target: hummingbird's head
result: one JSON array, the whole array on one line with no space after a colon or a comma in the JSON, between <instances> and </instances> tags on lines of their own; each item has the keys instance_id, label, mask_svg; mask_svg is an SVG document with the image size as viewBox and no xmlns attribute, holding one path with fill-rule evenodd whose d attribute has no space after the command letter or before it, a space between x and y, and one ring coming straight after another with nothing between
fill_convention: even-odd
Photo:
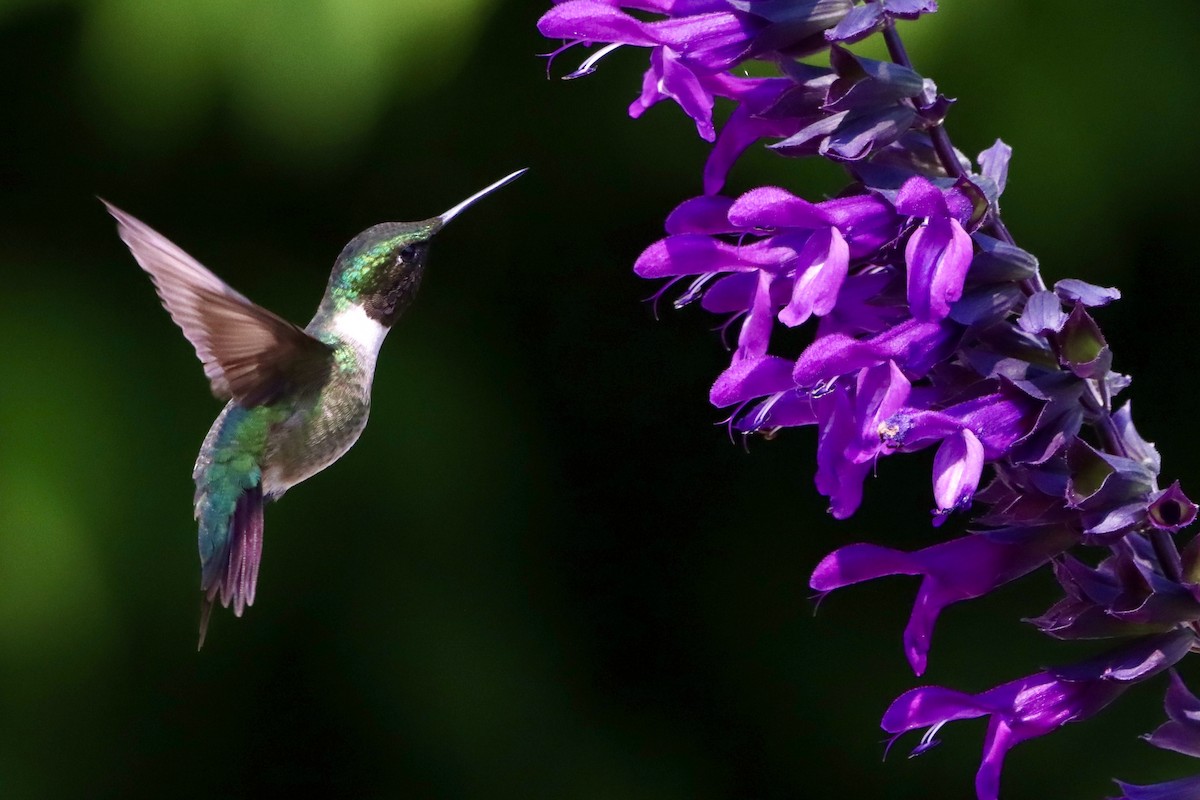
<instances>
[{"instance_id":1,"label":"hummingbird's head","mask_svg":"<svg viewBox=\"0 0 1200 800\"><path fill-rule=\"evenodd\" d=\"M390 327L414 299L423 274L430 241L450 220L481 197L510 182L523 173L524 168L507 176L471 196L440 215L423 221L384 223L376 225L360 233L345 246L334 266L325 298L339 305L348 303L361 306L367 315L385 327Z\"/></svg>"},{"instance_id":2,"label":"hummingbird's head","mask_svg":"<svg viewBox=\"0 0 1200 800\"><path fill-rule=\"evenodd\" d=\"M444 223L440 218L435 218L421 222L403 223L381 223L360 233L344 247L335 264L326 295L336 300L362 306L367 315L385 327L390 327L411 302L420 284L431 239Z\"/></svg>"}]
</instances>

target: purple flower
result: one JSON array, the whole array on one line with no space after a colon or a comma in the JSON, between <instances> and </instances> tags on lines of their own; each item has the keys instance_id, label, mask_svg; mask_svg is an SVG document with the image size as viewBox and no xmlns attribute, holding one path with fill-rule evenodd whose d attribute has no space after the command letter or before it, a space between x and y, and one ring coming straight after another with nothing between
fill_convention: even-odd
<instances>
[{"instance_id":1,"label":"purple flower","mask_svg":"<svg viewBox=\"0 0 1200 800\"><path fill-rule=\"evenodd\" d=\"M1143 739L1157 747L1181 753L1196 758L1200 758L1200 702L1186 687L1176 672L1171 670L1169 687L1166 694L1165 707L1169 720ZM1150 785L1142 786L1116 781L1123 792L1122 800L1192 800L1200 795L1200 774L1191 777Z\"/></svg>"},{"instance_id":2,"label":"purple flower","mask_svg":"<svg viewBox=\"0 0 1200 800\"><path fill-rule=\"evenodd\" d=\"M569 77L589 73L600 58L622 45L650 48L650 66L630 113L635 117L665 98L674 99L713 145L701 175L705 194L682 202L666 219L666 237L646 248L633 266L638 276L666 281L656 298L676 286L676 308L692 302L723 318L732 353L708 395L712 405L728 410L730 431L771 437L791 427L815 426L817 435L815 484L837 519L857 511L877 460L933 447L932 525L971 513L970 532L909 553L871 542L840 547L819 563L809 582L820 593L892 574L922 577L902 645L915 674L927 667L934 625L942 609L1050 566L1064 595L1031 624L1056 639L1115 638L1125 644L1076 668L1042 671L975 696L935 686L916 689L897 699L883 721L892 733L930 726L917 752L930 748L937 728L953 718L991 717L976 792L985 800L997 797L1002 759L1011 746L1097 712L1129 687L1176 663L1191 648L1200 618L1200 536L1180 548L1176 541L1200 511L1176 482L1160 489L1161 455L1136 431L1129 403L1113 406L1131 378L1112 371L1113 354L1096 318L1121 293L1072 278L1047 287L1034 256L1018 247L999 215L1013 150L998 139L973 161L955 149L941 123L953 104L912 67L894 24L937 10L931 0L568 0L542 16L541 32L573 43L607 43ZM721 196L733 165L748 147L766 138L766 148L783 157L822 157L845 167L849 183L834 196L810 201L779 185L754 188L735 197ZM1174 678L1166 723L1150 739L1200 749L1199 705ZM1120 784L1129 800L1195 797L1200 777L1143 787ZM840 45L881 33L891 60L871 60ZM718 97L734 106L719 134L712 120ZM778 73L749 78L741 65L753 59ZM795 58L824 51L828 64Z\"/></svg>"},{"instance_id":3,"label":"purple flower","mask_svg":"<svg viewBox=\"0 0 1200 800\"><path fill-rule=\"evenodd\" d=\"M941 610L952 603L981 596L1038 568L1077 542L1078 535L1066 527L1043 527L1019 528L969 535L910 553L871 544L855 544L843 547L826 556L815 569L810 579L810 586L822 594L853 584L890 575L921 575L922 581L904 637L904 649L914 674L924 674L934 625Z\"/></svg>"},{"instance_id":4,"label":"purple flower","mask_svg":"<svg viewBox=\"0 0 1200 800\"><path fill-rule=\"evenodd\" d=\"M1000 775L1006 753L1016 744L1051 732L1068 723L1085 719L1102 710L1133 684L1146 679L1174 665L1196 640L1191 630L1180 630L1145 638L1091 660L1065 669L1044 671L996 687L977 696L937 686L915 688L898 697L885 713L880 726L895 736L919 728L929 728L912 755L924 753L937 743L936 734L946 722L983 716L989 717L982 762L975 781L978 800L997 800Z\"/></svg>"},{"instance_id":5,"label":"purple flower","mask_svg":"<svg viewBox=\"0 0 1200 800\"><path fill-rule=\"evenodd\" d=\"M673 99L696 122L698 133L709 142L716 138L711 116L715 95L727 96L727 78L723 73L747 58L768 57L778 51L797 53L824 47L823 32L850 11L850 0L799 0L789 3L762 3L713 0L673 0L633 2L590 0L567 0L547 11L537 23L543 36L568 40L568 46L586 42L611 43L586 60L569 78L593 72L596 62L619 44L652 48L650 68L644 76L642 93L629 109L634 118L663 99ZM620 9L631 8L666 15L666 19L644 22Z\"/></svg>"}]
</instances>

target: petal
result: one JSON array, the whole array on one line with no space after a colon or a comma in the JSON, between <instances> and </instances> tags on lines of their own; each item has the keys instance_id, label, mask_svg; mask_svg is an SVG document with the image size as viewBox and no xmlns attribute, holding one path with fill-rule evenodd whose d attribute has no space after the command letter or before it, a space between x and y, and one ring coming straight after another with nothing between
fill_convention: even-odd
<instances>
[{"instance_id":1,"label":"petal","mask_svg":"<svg viewBox=\"0 0 1200 800\"><path fill-rule=\"evenodd\" d=\"M792 296L790 302L779 314L779 320L789 327L794 327L806 321L811 315L825 316L833 309L841 286L847 276L849 264L849 251L845 241L836 228L826 228L813 233L798 255Z\"/></svg>"},{"instance_id":2,"label":"petal","mask_svg":"<svg viewBox=\"0 0 1200 800\"><path fill-rule=\"evenodd\" d=\"M1123 792L1123 797L1117 800L1194 800L1200 796L1200 775L1149 785L1134 785L1119 780L1115 781Z\"/></svg>"},{"instance_id":3,"label":"petal","mask_svg":"<svg viewBox=\"0 0 1200 800\"><path fill-rule=\"evenodd\" d=\"M949 212L944 195L932 182L925 178L917 176L906 180L898 192L894 204L897 211L907 216L927 218L937 216L947 216Z\"/></svg>"},{"instance_id":4,"label":"petal","mask_svg":"<svg viewBox=\"0 0 1200 800\"><path fill-rule=\"evenodd\" d=\"M978 160L982 175L994 182L1001 193L1004 191L1007 178L1008 165L1012 154L1012 148L998 138L993 145L979 154Z\"/></svg>"},{"instance_id":5,"label":"petal","mask_svg":"<svg viewBox=\"0 0 1200 800\"><path fill-rule=\"evenodd\" d=\"M983 445L971 430L964 427L956 434L945 439L935 455L933 469L934 496L940 516L969 505L981 478L984 459Z\"/></svg>"},{"instance_id":6,"label":"petal","mask_svg":"<svg viewBox=\"0 0 1200 800\"><path fill-rule=\"evenodd\" d=\"M743 261L744 249L699 234L678 234L658 241L651 245L639 256L634 265L634 272L642 278L658 278L715 272L739 272L754 270L756 265Z\"/></svg>"},{"instance_id":7,"label":"petal","mask_svg":"<svg viewBox=\"0 0 1200 800\"><path fill-rule=\"evenodd\" d=\"M859 374L856 396L856 417L861 422L858 460L864 460L875 455L880 449L880 425L901 407L909 396L911 385L896 365L890 360L883 364L863 370Z\"/></svg>"},{"instance_id":8,"label":"petal","mask_svg":"<svg viewBox=\"0 0 1200 800\"><path fill-rule=\"evenodd\" d=\"M931 218L911 235L905 250L905 259L908 266L908 300L915 318L926 320L944 319L950 312L950 305L961 297L964 282L972 257L971 239L956 219L938 216Z\"/></svg>"},{"instance_id":9,"label":"petal","mask_svg":"<svg viewBox=\"0 0 1200 800\"><path fill-rule=\"evenodd\" d=\"M670 234L694 233L699 234L721 234L738 232L739 228L728 221L728 213L733 201L729 198L705 194L685 201L675 208L668 216L665 223L666 231Z\"/></svg>"},{"instance_id":10,"label":"petal","mask_svg":"<svg viewBox=\"0 0 1200 800\"><path fill-rule=\"evenodd\" d=\"M1102 306L1119 299L1122 295L1118 289L1110 287L1100 287L1077 279L1066 279L1058 281L1055 285L1054 292L1066 303L1077 302L1090 307Z\"/></svg>"},{"instance_id":11,"label":"petal","mask_svg":"<svg viewBox=\"0 0 1200 800\"><path fill-rule=\"evenodd\" d=\"M759 358L749 358L734 361L716 380L710 392L710 402L717 407L725 407L745 402L751 399L772 394L792 388L791 371L792 364L789 360L772 356L766 356Z\"/></svg>"},{"instance_id":12,"label":"petal","mask_svg":"<svg viewBox=\"0 0 1200 800\"><path fill-rule=\"evenodd\" d=\"M1030 296L1027 300L1023 311L1018 320L1018 325L1027 332L1036 335L1044 335L1060 331L1067 319L1067 314L1063 312L1060 299L1054 292L1046 291L1039 291Z\"/></svg>"},{"instance_id":13,"label":"petal","mask_svg":"<svg viewBox=\"0 0 1200 800\"><path fill-rule=\"evenodd\" d=\"M735 359L758 359L766 355L774 320L773 307L771 300L771 286L773 278L768 272L759 270L758 275L758 283L751 308L743 322L738 340L738 347L735 353Z\"/></svg>"},{"instance_id":14,"label":"petal","mask_svg":"<svg viewBox=\"0 0 1200 800\"><path fill-rule=\"evenodd\" d=\"M819 206L796 196L779 187L758 187L743 194L734 201L729 210L729 222L742 229L765 229L788 228L817 229L830 225L828 214Z\"/></svg>"},{"instance_id":15,"label":"petal","mask_svg":"<svg viewBox=\"0 0 1200 800\"><path fill-rule=\"evenodd\" d=\"M615 42L643 46L653 46L659 44L643 23L614 7L594 0L569 0L550 9L538 20L537 28L544 37L600 42Z\"/></svg>"}]
</instances>

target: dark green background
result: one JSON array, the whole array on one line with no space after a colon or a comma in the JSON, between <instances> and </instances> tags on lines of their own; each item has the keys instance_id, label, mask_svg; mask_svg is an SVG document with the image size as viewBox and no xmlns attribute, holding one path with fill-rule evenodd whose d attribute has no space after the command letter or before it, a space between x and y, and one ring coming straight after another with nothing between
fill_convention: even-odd
<instances>
[{"instance_id":1,"label":"dark green background","mask_svg":"<svg viewBox=\"0 0 1200 800\"><path fill-rule=\"evenodd\" d=\"M858 516L836 524L812 486L815 435L806 429L743 450L729 442L706 388L728 358L701 310L652 314L630 265L675 203L697 192L706 147L680 112L665 105L634 122L624 112L638 90L645 52L617 51L584 81L545 80L535 2L9 2L0 10L0 608L0 797L264 797L307 788L335 797L644 798L970 797L984 723L955 723L931 755L882 763L878 718L894 696L914 685L899 644L916 581L899 578L834 594L815 617L806 578L823 553L867 538L916 549L962 528L930 529L929 457L885 460ZM973 155L1000 136L1016 148L1004 210L1018 241L1041 257L1048 280L1071 276L1122 287L1126 299L1099 314L1121 370L1134 373L1139 426L1194 494L1196 331L1197 9L1195 3L950 2L906 35L916 66L959 101L949 120L956 145ZM204 653L194 653L198 574L189 475L196 448L221 405L210 397L199 365L93 196L99 193L162 231L251 298L302 324L316 306L334 256L353 234L378 221L427 217L521 165L531 172L454 223L435 246L421 297L383 349L369 430L345 459L270 507L258 602L241 621L216 613ZM1005 772L1005 797L1099 798L1114 793L1110 775L1147 783L1196 770L1192 763L1135 740L1161 719L1161 678L1094 720L1016 749ZM977 691L1092 650L1048 641L1017 620L1042 612L1058 591L1046 573L944 614L925 681ZM838 185L834 170L756 153L733 171L730 192L776 182L814 198ZM554 65L560 76L583 57L573 50Z\"/></svg>"}]
</instances>

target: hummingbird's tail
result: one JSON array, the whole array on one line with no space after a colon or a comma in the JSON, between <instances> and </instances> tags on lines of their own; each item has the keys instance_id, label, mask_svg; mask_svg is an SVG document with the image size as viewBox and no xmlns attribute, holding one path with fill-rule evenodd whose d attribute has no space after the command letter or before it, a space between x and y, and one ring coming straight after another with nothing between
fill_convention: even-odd
<instances>
[{"instance_id":1,"label":"hummingbird's tail","mask_svg":"<svg viewBox=\"0 0 1200 800\"><path fill-rule=\"evenodd\" d=\"M199 522L199 547L202 565L201 589L204 594L201 608L198 649L203 646L213 605L218 599L223 607L232 607L234 614L240 618L246 607L254 603L263 539L263 496L259 471L256 466L248 473L220 468L215 464L198 476L196 512Z\"/></svg>"}]
</instances>

